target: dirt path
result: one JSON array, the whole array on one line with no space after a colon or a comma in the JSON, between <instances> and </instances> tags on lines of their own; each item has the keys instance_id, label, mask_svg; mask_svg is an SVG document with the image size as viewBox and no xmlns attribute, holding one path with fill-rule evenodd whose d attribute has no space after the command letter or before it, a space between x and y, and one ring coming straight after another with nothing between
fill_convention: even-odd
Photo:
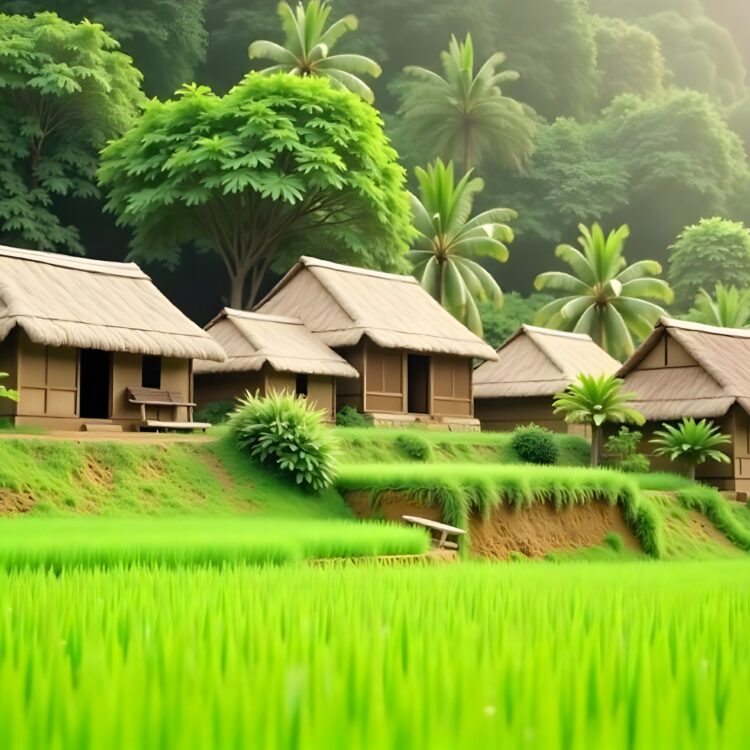
<instances>
[{"instance_id":1,"label":"dirt path","mask_svg":"<svg viewBox=\"0 0 750 750\"><path fill-rule=\"evenodd\" d=\"M116 432L54 431L39 433L27 433L11 431L0 431L0 440L60 440L80 442L108 442L146 444L152 445L178 443L198 444L214 442L219 438L215 435L193 434L156 433L138 432Z\"/></svg>"}]
</instances>

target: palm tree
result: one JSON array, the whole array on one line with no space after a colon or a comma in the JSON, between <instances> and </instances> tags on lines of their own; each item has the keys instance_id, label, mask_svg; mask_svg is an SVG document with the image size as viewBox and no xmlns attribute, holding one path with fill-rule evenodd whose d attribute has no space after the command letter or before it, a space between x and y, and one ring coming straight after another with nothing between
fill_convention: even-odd
<instances>
[{"instance_id":1,"label":"palm tree","mask_svg":"<svg viewBox=\"0 0 750 750\"><path fill-rule=\"evenodd\" d=\"M731 443L731 437L720 432L718 427L711 421L704 419L697 423L694 418L684 418L681 422L674 426L664 423L663 430L658 430L654 432L655 437L648 442L656 446L654 453L658 455L668 456L672 462L676 460L683 460L687 465L689 478L695 480L696 464L701 464L710 459L720 462L730 463L730 457L716 448L720 445Z\"/></svg>"},{"instance_id":2,"label":"palm tree","mask_svg":"<svg viewBox=\"0 0 750 750\"><path fill-rule=\"evenodd\" d=\"M405 139L429 157L439 156L445 160L454 160L465 171L477 166L485 153L503 165L519 168L533 151L536 122L532 111L515 100L503 95L501 85L519 78L519 73L509 70L499 71L506 56L499 52L493 55L474 73L474 47L468 34L464 43L452 36L448 50L441 55L444 77L423 67L409 66L404 71L408 78L396 86L401 100L399 112L403 119L398 129Z\"/></svg>"},{"instance_id":3,"label":"palm tree","mask_svg":"<svg viewBox=\"0 0 750 750\"><path fill-rule=\"evenodd\" d=\"M484 182L469 172L456 184L452 162L446 165L439 159L425 169L417 168L416 175L419 185L420 198L410 193L417 237L408 255L414 266L414 272L424 288L444 307L471 330L481 336L482 326L476 302L489 300L499 305L502 301L502 292L492 275L473 259L477 257L489 257L505 263L509 254L507 244L513 240L513 232L506 222L516 218L516 213L510 209L498 208L483 212L470 219L474 198L484 188Z\"/></svg>"},{"instance_id":4,"label":"palm tree","mask_svg":"<svg viewBox=\"0 0 750 750\"><path fill-rule=\"evenodd\" d=\"M719 283L715 286L714 297L710 295L702 288L696 297L695 305L689 316L692 321L714 326L730 328L750 328L750 290L742 291L733 286L726 286Z\"/></svg>"},{"instance_id":5,"label":"palm tree","mask_svg":"<svg viewBox=\"0 0 750 750\"><path fill-rule=\"evenodd\" d=\"M381 73L381 67L368 57L355 54L330 55L330 51L342 36L358 27L358 19L353 15L348 15L327 26L331 10L329 0L311 0L306 4L298 3L294 11L287 2L282 2L277 6L285 37L284 46L262 39L251 44L248 51L250 59L271 59L275 64L261 72L268 74L278 72L285 72L300 76L323 76L329 78L336 86L350 90L370 103L374 100L373 92L358 76L362 74L378 77Z\"/></svg>"},{"instance_id":6,"label":"palm tree","mask_svg":"<svg viewBox=\"0 0 750 750\"><path fill-rule=\"evenodd\" d=\"M591 466L598 466L600 462L602 443L602 426L607 422L644 424L644 416L628 405L636 394L622 392L623 381L611 375L592 376L581 374L577 380L569 385L566 390L556 395L553 404L555 414L563 414L567 422L588 424L591 428Z\"/></svg>"},{"instance_id":7,"label":"palm tree","mask_svg":"<svg viewBox=\"0 0 750 750\"><path fill-rule=\"evenodd\" d=\"M571 267L573 273L549 272L537 276L535 284L536 290L555 289L568 294L555 300L541 309L537 315L537 323L556 329L586 333L613 356L630 355L634 350L633 336L644 337L650 333L654 324L665 312L662 307L648 299L669 303L673 300L672 290L664 280L651 277L661 274L661 264L652 260L643 260L628 266L623 254L624 244L630 234L626 224L605 235L598 223L590 229L579 224L581 250L566 244L558 246L555 254Z\"/></svg>"}]
</instances>

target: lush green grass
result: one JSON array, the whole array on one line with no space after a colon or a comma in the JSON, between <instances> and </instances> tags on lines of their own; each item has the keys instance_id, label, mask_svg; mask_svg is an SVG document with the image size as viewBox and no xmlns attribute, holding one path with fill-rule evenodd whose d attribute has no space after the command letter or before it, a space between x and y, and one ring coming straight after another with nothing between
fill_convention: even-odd
<instances>
[{"instance_id":1,"label":"lush green grass","mask_svg":"<svg viewBox=\"0 0 750 750\"><path fill-rule=\"evenodd\" d=\"M257 564L280 564L309 559L424 553L429 547L429 537L421 530L399 525L348 521L210 517L156 518L145 519L123 518L58 518L23 517L0 520L0 570L42 566L56 570L76 566L97 567L143 564L168 566L217 565L238 562Z\"/></svg>"},{"instance_id":2,"label":"lush green grass","mask_svg":"<svg viewBox=\"0 0 750 750\"><path fill-rule=\"evenodd\" d=\"M510 444L511 433L476 432L450 432L415 428L393 429L369 428L334 428L340 447L340 461L347 464L398 463L413 461L413 457L400 448L400 444L416 437L429 444L430 460L437 462L486 463L520 463ZM590 459L590 448L587 441L577 436L560 434L554 437L559 447L559 465L586 465Z\"/></svg>"},{"instance_id":3,"label":"lush green grass","mask_svg":"<svg viewBox=\"0 0 750 750\"><path fill-rule=\"evenodd\" d=\"M351 518L350 510L334 490L314 497L269 474L238 452L227 437L217 442L189 444L183 443L144 444L131 442L99 442L29 438L0 441L0 510L23 509L35 514L61 515L80 514L121 515L233 515L251 512L255 514L311 518Z\"/></svg>"},{"instance_id":4,"label":"lush green grass","mask_svg":"<svg viewBox=\"0 0 750 750\"><path fill-rule=\"evenodd\" d=\"M663 492L674 492L695 487L696 483L681 475L663 472L655 472L651 473L632 473L627 475L638 484L639 488L646 491Z\"/></svg>"},{"instance_id":5,"label":"lush green grass","mask_svg":"<svg viewBox=\"0 0 750 750\"><path fill-rule=\"evenodd\" d=\"M58 575L37 571L0 572L0 685L0 747L27 750L42 748L191 750L195 748L539 748L543 750L665 748L712 750L750 747L747 699L750 667L750 577L747 563L619 564L464 565L411 568L250 568L70 570Z\"/></svg>"},{"instance_id":6,"label":"lush green grass","mask_svg":"<svg viewBox=\"0 0 750 750\"><path fill-rule=\"evenodd\" d=\"M383 492L394 491L405 492L425 506L440 506L445 522L467 529L469 513L476 512L486 518L495 504L522 506L537 502L545 502L557 506L583 504L598 500L620 505L626 520L646 552L653 557L661 557L663 550L660 520L654 505L641 494L636 484L626 474L604 469L596 470L573 467L551 467L526 465L470 464L399 464L347 465L340 468L337 486L341 492L370 491L374 504Z\"/></svg>"}]
</instances>

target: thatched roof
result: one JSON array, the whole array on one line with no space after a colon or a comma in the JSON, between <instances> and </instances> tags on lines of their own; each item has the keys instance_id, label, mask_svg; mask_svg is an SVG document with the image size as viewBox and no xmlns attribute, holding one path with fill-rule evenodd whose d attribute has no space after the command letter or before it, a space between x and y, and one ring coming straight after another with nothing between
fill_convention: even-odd
<instances>
[{"instance_id":1,"label":"thatched roof","mask_svg":"<svg viewBox=\"0 0 750 750\"><path fill-rule=\"evenodd\" d=\"M380 347L430 353L439 353L495 360L495 353L489 346L460 323L423 289L415 278L367 270L302 256L299 261L256 308L258 312L298 317L330 347L343 347L356 345L364 335Z\"/></svg>"},{"instance_id":2,"label":"thatched roof","mask_svg":"<svg viewBox=\"0 0 750 750\"><path fill-rule=\"evenodd\" d=\"M34 343L56 347L73 347L181 358L201 358L222 361L225 355L211 337L192 322L164 296L135 264L107 262L0 246L0 342L18 325Z\"/></svg>"},{"instance_id":3,"label":"thatched roof","mask_svg":"<svg viewBox=\"0 0 750 750\"><path fill-rule=\"evenodd\" d=\"M486 362L474 371L474 397L478 399L498 398L551 396L563 390L582 373L593 375L612 374L620 367L619 363L603 350L587 335L570 333L524 325L497 350L498 359L494 362Z\"/></svg>"},{"instance_id":4,"label":"thatched roof","mask_svg":"<svg viewBox=\"0 0 750 750\"><path fill-rule=\"evenodd\" d=\"M662 318L648 338L622 367L617 375L625 379L625 388L638 394L634 405L648 420L676 420L688 415L697 418L711 418L723 416L736 402L750 413L750 331L746 330L713 327L666 318ZM680 344L689 357L677 367L665 367L663 363L650 362L646 357L667 337Z\"/></svg>"},{"instance_id":5,"label":"thatched roof","mask_svg":"<svg viewBox=\"0 0 750 750\"><path fill-rule=\"evenodd\" d=\"M267 363L276 371L315 375L358 378L358 372L342 358L310 332L299 319L250 313L226 308L205 328L228 355L224 363L201 361L195 363L195 374L258 371Z\"/></svg>"}]
</instances>

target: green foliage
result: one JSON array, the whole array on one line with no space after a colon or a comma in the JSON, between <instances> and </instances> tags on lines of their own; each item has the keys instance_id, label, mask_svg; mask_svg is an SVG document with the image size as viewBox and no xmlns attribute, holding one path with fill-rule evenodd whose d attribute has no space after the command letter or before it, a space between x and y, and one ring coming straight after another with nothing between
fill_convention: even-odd
<instances>
[{"instance_id":1,"label":"green foliage","mask_svg":"<svg viewBox=\"0 0 750 750\"><path fill-rule=\"evenodd\" d=\"M621 535L616 532L609 532L604 538L605 545L617 553L622 553L625 549L625 543Z\"/></svg>"},{"instance_id":2,"label":"green foliage","mask_svg":"<svg viewBox=\"0 0 750 750\"><path fill-rule=\"evenodd\" d=\"M360 412L350 405L344 405L336 414L336 424L338 427L359 428L369 428L373 426L372 421L367 415Z\"/></svg>"},{"instance_id":3,"label":"green foliage","mask_svg":"<svg viewBox=\"0 0 750 750\"><path fill-rule=\"evenodd\" d=\"M21 518L0 520L0 569L9 570L38 567L58 571L65 569L130 567L135 565L168 568L182 568L190 566L224 566L229 564L276 565L298 562L305 559L350 558L390 554L419 554L427 551L429 543L425 534L405 526L337 520L293 519L272 519L245 516L241 518L84 518Z\"/></svg>"},{"instance_id":4,"label":"green foliage","mask_svg":"<svg viewBox=\"0 0 750 750\"><path fill-rule=\"evenodd\" d=\"M545 428L532 424L518 427L513 432L511 438L511 446L522 462L541 465L550 465L558 462L558 447L553 433Z\"/></svg>"},{"instance_id":5,"label":"green foliage","mask_svg":"<svg viewBox=\"0 0 750 750\"><path fill-rule=\"evenodd\" d=\"M130 58L118 51L119 44L99 25L85 21L75 24L63 20L53 13L39 13L33 17L0 15L0 236L3 241L50 251L84 252L76 227L65 225L57 212L55 201L62 197L85 199L98 196L95 180L97 152L108 140L121 134L132 122L144 100L140 90L140 73L132 66Z\"/></svg>"},{"instance_id":6,"label":"green foliage","mask_svg":"<svg viewBox=\"0 0 750 750\"><path fill-rule=\"evenodd\" d=\"M712 289L716 284L733 285L743 289L750 287L750 231L741 223L716 217L702 220L697 224L685 228L671 247L668 279L676 294L678 307L685 310L702 289Z\"/></svg>"},{"instance_id":7,"label":"green foliage","mask_svg":"<svg viewBox=\"0 0 750 750\"><path fill-rule=\"evenodd\" d=\"M231 280L230 305L240 308L254 300L267 270L274 262L283 267L296 249L293 241L326 245L337 260L355 260L363 266L394 267L411 237L408 197L404 189L405 175L383 132L381 120L374 109L349 92L334 89L326 78L250 74L223 98L204 87L186 86L173 101L149 103L143 118L121 138L103 150L99 179L109 193L108 209L118 214L120 223L136 229L133 246L139 258L176 262L180 245L192 242L210 248L224 260Z\"/></svg>"},{"instance_id":8,"label":"green foliage","mask_svg":"<svg viewBox=\"0 0 750 750\"><path fill-rule=\"evenodd\" d=\"M502 86L517 79L519 75L515 70L498 70L505 60L505 54L496 52L475 71L474 49L471 35L462 43L453 35L448 50L441 54L443 76L418 66L406 66L406 77L396 87L400 99L399 114L402 119L397 130L397 139L409 144L410 153L421 155L420 162L439 157L447 161L454 161L467 171L485 160L519 169L532 153L536 124L533 111L502 93Z\"/></svg>"},{"instance_id":9,"label":"green foliage","mask_svg":"<svg viewBox=\"0 0 750 750\"><path fill-rule=\"evenodd\" d=\"M433 461L432 447L429 441L421 435L415 432L409 433L403 433L397 436L394 445L404 456L411 460L423 462Z\"/></svg>"},{"instance_id":10,"label":"green foliage","mask_svg":"<svg viewBox=\"0 0 750 750\"><path fill-rule=\"evenodd\" d=\"M482 336L482 323L477 304L487 300L498 306L503 302L501 289L490 273L476 262L475 258L490 258L502 262L506 261L509 255L507 244L513 240L514 234L507 222L517 216L511 209L497 208L485 211L470 219L475 198L485 185L482 179L472 177L471 170L456 183L452 163L447 166L439 159L425 170L418 168L416 172L420 190L420 197L410 194L417 238L408 256L414 265L414 273L428 292L455 317L478 335Z\"/></svg>"},{"instance_id":11,"label":"green foliage","mask_svg":"<svg viewBox=\"0 0 750 750\"><path fill-rule=\"evenodd\" d=\"M331 11L329 0L307 0L305 5L300 1L294 10L287 2L280 2L278 9L285 38L284 46L268 41L257 41L250 45L248 53L251 60L259 58L272 60L275 64L263 72L267 73L284 72L300 76L324 76L331 80L333 85L351 91L370 103L374 100L373 91L357 76L365 74L377 77L381 74L380 66L372 60L362 55L354 54L330 54L331 49L345 33L357 29L358 21L355 15L347 15L329 26L328 21Z\"/></svg>"},{"instance_id":12,"label":"green foliage","mask_svg":"<svg viewBox=\"0 0 750 750\"><path fill-rule=\"evenodd\" d=\"M618 431L607 439L605 446L607 464L627 473L644 473L649 471L650 463L648 457L638 451L643 435L639 430L631 430L623 425Z\"/></svg>"},{"instance_id":13,"label":"green foliage","mask_svg":"<svg viewBox=\"0 0 750 750\"><path fill-rule=\"evenodd\" d=\"M539 310L545 305L552 301L551 297L545 294L533 293L526 298L517 292L510 292L503 295L503 303L501 308L492 302L481 302L477 305L482 325L483 335L488 344L496 349L503 343L524 324L533 324Z\"/></svg>"},{"instance_id":14,"label":"green foliage","mask_svg":"<svg viewBox=\"0 0 750 750\"><path fill-rule=\"evenodd\" d=\"M136 65L144 74L144 87L148 94L162 97L171 95L182 83L193 79L196 66L204 60L208 37L204 22L204 0L130 0L126 3L112 3L105 0L5 0L2 7L6 13L30 15L42 11L53 11L68 21L77 22L87 18L100 24L121 44L124 52L133 58Z\"/></svg>"},{"instance_id":15,"label":"green foliage","mask_svg":"<svg viewBox=\"0 0 750 750\"><path fill-rule=\"evenodd\" d=\"M333 434L324 427L321 413L312 409L305 398L300 398L284 393L273 392L263 399L247 393L229 420L230 430L241 450L246 451L255 461L277 474L288 477L301 487L311 492L319 492L332 485L335 468Z\"/></svg>"},{"instance_id":16,"label":"green foliage","mask_svg":"<svg viewBox=\"0 0 750 750\"><path fill-rule=\"evenodd\" d=\"M606 106L621 94L634 94L645 97L655 96L661 93L666 72L659 41L653 34L633 24L628 23L620 19L594 16L592 20L597 48L597 65L600 75L600 84L599 97L601 106Z\"/></svg>"},{"instance_id":17,"label":"green foliage","mask_svg":"<svg viewBox=\"0 0 750 750\"><path fill-rule=\"evenodd\" d=\"M539 311L538 321L553 328L589 334L594 341L614 356L631 354L634 350L633 334L639 337L646 337L664 310L649 299L667 303L672 301L673 295L666 281L652 277L662 272L658 262L645 260L628 266L623 254L624 244L629 235L629 228L625 225L607 235L597 223L590 230L584 225L579 226L581 251L571 245L560 245L555 254L569 265L573 273L549 272L538 275L534 285L538 290L555 289L568 294L550 303Z\"/></svg>"},{"instance_id":18,"label":"green foliage","mask_svg":"<svg viewBox=\"0 0 750 750\"><path fill-rule=\"evenodd\" d=\"M207 404L202 408L195 411L194 417L196 421L203 422L207 422L213 425L219 425L225 423L228 419L230 414L234 409L236 405L234 402L224 401L226 402L214 402Z\"/></svg>"},{"instance_id":19,"label":"green foliage","mask_svg":"<svg viewBox=\"0 0 750 750\"><path fill-rule=\"evenodd\" d=\"M701 464L708 460L713 460L719 462L730 463L730 457L717 447L731 442L731 437L721 433L719 427L709 420L703 419L697 422L694 418L685 417L676 426L666 423L662 425L663 429L655 431L655 437L648 442L655 446L655 455L667 456L673 462L678 460L686 462L690 466L693 473L697 464Z\"/></svg>"},{"instance_id":20,"label":"green foliage","mask_svg":"<svg viewBox=\"0 0 750 750\"><path fill-rule=\"evenodd\" d=\"M8 399L17 402L19 399L19 395L17 391L13 389L8 389L5 385L0 384L0 398ZM0 372L0 380L4 380L8 377L8 373Z\"/></svg>"},{"instance_id":21,"label":"green foliage","mask_svg":"<svg viewBox=\"0 0 750 750\"><path fill-rule=\"evenodd\" d=\"M691 321L714 326L739 329L750 327L750 290L740 290L733 286L728 286L718 283L715 288L713 297L702 288L696 298L694 307L690 312L688 317Z\"/></svg>"},{"instance_id":22,"label":"green foliage","mask_svg":"<svg viewBox=\"0 0 750 750\"><path fill-rule=\"evenodd\" d=\"M570 384L566 390L556 395L553 404L555 414L562 414L567 422L590 424L592 430L591 453L591 462L594 467L600 464L601 441L601 429L604 424L610 422L643 424L645 420L643 416L629 405L636 394L622 391L623 380L610 375L593 376L581 374L577 381Z\"/></svg>"}]
</instances>

